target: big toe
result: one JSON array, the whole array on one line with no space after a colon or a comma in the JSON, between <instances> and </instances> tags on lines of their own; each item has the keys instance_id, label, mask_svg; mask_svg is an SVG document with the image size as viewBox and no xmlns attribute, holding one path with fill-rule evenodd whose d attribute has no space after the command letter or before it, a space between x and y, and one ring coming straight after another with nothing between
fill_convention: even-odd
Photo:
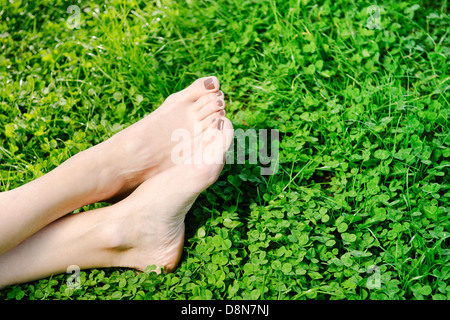
<instances>
[{"instance_id":1,"label":"big toe","mask_svg":"<svg viewBox=\"0 0 450 320\"><path fill-rule=\"evenodd\" d=\"M218 121L217 130L222 131L223 147L223 152L226 153L230 147L231 143L232 143L234 134L234 130L233 126L231 122L228 118L224 117L223 117Z\"/></svg>"},{"instance_id":2,"label":"big toe","mask_svg":"<svg viewBox=\"0 0 450 320\"><path fill-rule=\"evenodd\" d=\"M204 95L212 92L216 92L219 90L220 86L219 80L214 76L200 78L195 81L189 86L180 92L187 99L194 102Z\"/></svg>"},{"instance_id":3,"label":"big toe","mask_svg":"<svg viewBox=\"0 0 450 320\"><path fill-rule=\"evenodd\" d=\"M218 117L215 121L211 123L209 128L203 133L203 137L205 149L203 155L203 164L209 165L213 164L224 165L226 160L226 153L230 147L233 140L234 132L233 126L231 122L228 118L224 117Z\"/></svg>"}]
</instances>

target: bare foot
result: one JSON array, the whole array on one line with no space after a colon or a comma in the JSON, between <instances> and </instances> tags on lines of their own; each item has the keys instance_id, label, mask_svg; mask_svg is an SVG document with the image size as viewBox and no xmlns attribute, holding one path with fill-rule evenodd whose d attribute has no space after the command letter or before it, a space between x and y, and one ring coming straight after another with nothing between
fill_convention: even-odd
<instances>
[{"instance_id":1,"label":"bare foot","mask_svg":"<svg viewBox=\"0 0 450 320\"><path fill-rule=\"evenodd\" d=\"M128 267L143 270L149 265L165 266L165 270L170 272L177 266L183 249L184 233L184 218L199 194L216 181L224 165L226 152L230 146L233 136L233 128L231 122L225 118L220 116L204 131L196 134L193 138L196 142L196 151L202 154L200 161L194 161L193 158L186 159L186 163L174 166L140 185L131 195L117 205L121 208L115 211L114 221L120 221L120 225L114 232L117 243L113 246L119 253L113 264L117 266Z\"/></svg>"},{"instance_id":2,"label":"bare foot","mask_svg":"<svg viewBox=\"0 0 450 320\"><path fill-rule=\"evenodd\" d=\"M138 188L125 199L113 205L74 215L67 215L51 223L10 250L0 256L0 288L13 284L34 280L54 274L63 273L71 265L81 269L113 267L129 267L144 271L148 265L164 266L166 271L173 271L177 265L182 253L184 238L184 218L199 194L216 181L224 165L226 151L230 146L233 136L233 129L230 121L216 111L212 122L207 129L194 134L191 142L197 147L192 153L202 156L194 160L194 155L184 158L184 163L174 165L141 184Z\"/></svg>"},{"instance_id":3,"label":"bare foot","mask_svg":"<svg viewBox=\"0 0 450 320\"><path fill-rule=\"evenodd\" d=\"M216 180L224 165L226 151L231 144L233 133L231 122L225 118L223 94L215 77L199 79L187 88L171 96L152 114L100 144L77 154L47 174L2 196L6 202L15 203L8 216L15 216L14 212L31 215L26 219L18 219L6 225L13 226L1 231L5 234L10 230L21 230L3 238L9 241L5 246L0 240L0 286L36 279L54 273L64 272L68 265L78 265L82 268L117 266L131 267L143 270L150 264L164 265L169 271L174 269L181 255L184 233L184 217L199 194ZM91 213L62 216L66 213L86 204L132 193L129 197L113 206L101 208ZM173 141L173 134L181 131L188 141ZM39 195L27 201L18 200L29 194ZM176 151L181 146L183 157L178 157Z\"/></svg>"},{"instance_id":4,"label":"bare foot","mask_svg":"<svg viewBox=\"0 0 450 320\"><path fill-rule=\"evenodd\" d=\"M92 148L92 153L106 159L105 168L109 168L99 181L102 185L98 188L108 190L102 193L107 197L112 197L114 201L122 198L127 195L143 182L153 176L174 165L171 155L172 150L177 143L172 138L173 131L183 129L192 136L197 127L206 128L218 115L225 116L225 105L223 93L219 90L220 84L216 77L199 78L187 88L168 97L162 105L148 116L115 135L106 141Z\"/></svg>"}]
</instances>

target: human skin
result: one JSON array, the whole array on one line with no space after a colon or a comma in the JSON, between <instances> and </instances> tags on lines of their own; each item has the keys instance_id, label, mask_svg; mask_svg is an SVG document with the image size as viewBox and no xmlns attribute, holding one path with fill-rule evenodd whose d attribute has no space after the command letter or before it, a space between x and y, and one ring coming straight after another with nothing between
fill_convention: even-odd
<instances>
[{"instance_id":1,"label":"human skin","mask_svg":"<svg viewBox=\"0 0 450 320\"><path fill-rule=\"evenodd\" d=\"M151 114L102 143L77 154L47 174L18 188L0 194L0 287L33 280L65 271L69 265L78 265L81 269L117 266L145 270L146 266L156 264L171 272L176 266L182 253L184 234L184 218L198 195L216 180L223 168L224 156L231 143L233 132L232 124L225 116L225 103L218 79L214 77L205 77L197 80L187 88L168 97L164 103ZM172 152L176 146L171 137L173 131L182 129L191 135L192 154L185 155L183 163L174 162ZM120 199L116 204L91 211L77 214L67 214L88 204L109 199ZM201 161L190 161L198 151L193 149L203 148Z\"/></svg>"}]
</instances>

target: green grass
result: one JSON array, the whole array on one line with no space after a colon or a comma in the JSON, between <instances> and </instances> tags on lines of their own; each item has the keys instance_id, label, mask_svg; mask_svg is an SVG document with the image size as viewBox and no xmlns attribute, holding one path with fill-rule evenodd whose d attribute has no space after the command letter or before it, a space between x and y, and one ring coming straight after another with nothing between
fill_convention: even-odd
<instances>
[{"instance_id":1,"label":"green grass","mask_svg":"<svg viewBox=\"0 0 450 320\"><path fill-rule=\"evenodd\" d=\"M0 290L0 299L450 299L450 127L449 66L450 40L447 1L387 1L383 2L290 0L148 1L73 2L81 7L81 28L69 29L67 7L74 3L59 1L3 1L0 13L0 191L12 189L44 174L72 155L102 141L156 109L168 95L183 88L200 76L217 75L226 97L228 115L236 129L276 129L280 131L280 169L274 176L262 176L258 164L227 164L218 182L202 194L187 217L185 249L179 268L172 274L139 273L127 269L83 270L80 290L67 288L68 273ZM375 29L375 13L366 9L377 4L381 25ZM87 205L85 211L106 204Z\"/></svg>"}]
</instances>

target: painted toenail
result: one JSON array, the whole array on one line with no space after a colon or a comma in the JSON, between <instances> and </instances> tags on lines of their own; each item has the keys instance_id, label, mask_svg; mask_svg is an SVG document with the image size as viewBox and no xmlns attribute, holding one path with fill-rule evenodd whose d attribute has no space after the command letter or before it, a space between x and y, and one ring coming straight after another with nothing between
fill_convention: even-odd
<instances>
[{"instance_id":1,"label":"painted toenail","mask_svg":"<svg viewBox=\"0 0 450 320\"><path fill-rule=\"evenodd\" d=\"M223 110L222 109L219 113L220 116L224 116L225 115L225 111Z\"/></svg>"},{"instance_id":2,"label":"painted toenail","mask_svg":"<svg viewBox=\"0 0 450 320\"><path fill-rule=\"evenodd\" d=\"M219 119L218 126L218 130L222 130L223 129L223 125L224 121L221 119Z\"/></svg>"},{"instance_id":3,"label":"painted toenail","mask_svg":"<svg viewBox=\"0 0 450 320\"><path fill-rule=\"evenodd\" d=\"M222 91L218 91L216 94L216 96L222 96L223 95Z\"/></svg>"},{"instance_id":4,"label":"painted toenail","mask_svg":"<svg viewBox=\"0 0 450 320\"><path fill-rule=\"evenodd\" d=\"M223 101L221 100L217 100L216 103L219 107L223 106Z\"/></svg>"},{"instance_id":5,"label":"painted toenail","mask_svg":"<svg viewBox=\"0 0 450 320\"><path fill-rule=\"evenodd\" d=\"M211 78L208 79L204 81L204 85L207 90L211 90L215 88L214 80Z\"/></svg>"}]
</instances>

